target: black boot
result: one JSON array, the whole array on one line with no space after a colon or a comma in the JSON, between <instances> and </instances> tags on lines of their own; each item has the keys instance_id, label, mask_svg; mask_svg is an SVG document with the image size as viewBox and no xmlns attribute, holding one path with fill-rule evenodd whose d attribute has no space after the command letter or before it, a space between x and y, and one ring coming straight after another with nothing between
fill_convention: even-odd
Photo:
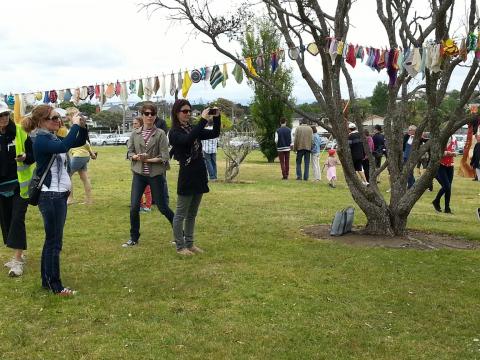
<instances>
[{"instance_id":1,"label":"black boot","mask_svg":"<svg viewBox=\"0 0 480 360\"><path fill-rule=\"evenodd\" d=\"M437 201L436 199L432 201L432 203L434 207L437 212L442 212L442 210L440 206L439 201Z\"/></svg>"}]
</instances>

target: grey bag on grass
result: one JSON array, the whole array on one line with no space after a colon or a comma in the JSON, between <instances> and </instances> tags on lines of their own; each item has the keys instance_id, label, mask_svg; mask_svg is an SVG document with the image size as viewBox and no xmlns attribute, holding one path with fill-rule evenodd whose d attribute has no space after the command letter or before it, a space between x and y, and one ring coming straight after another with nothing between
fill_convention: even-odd
<instances>
[{"instance_id":1,"label":"grey bag on grass","mask_svg":"<svg viewBox=\"0 0 480 360\"><path fill-rule=\"evenodd\" d=\"M352 227L354 218L354 207L348 207L336 212L334 219L333 218L330 234L332 236L339 236L349 232L351 232Z\"/></svg>"}]
</instances>

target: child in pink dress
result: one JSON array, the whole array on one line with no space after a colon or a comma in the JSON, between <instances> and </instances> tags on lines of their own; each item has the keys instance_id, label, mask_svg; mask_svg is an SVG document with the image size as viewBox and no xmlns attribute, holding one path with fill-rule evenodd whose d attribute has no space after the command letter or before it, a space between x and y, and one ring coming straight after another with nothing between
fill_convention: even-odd
<instances>
[{"instance_id":1,"label":"child in pink dress","mask_svg":"<svg viewBox=\"0 0 480 360\"><path fill-rule=\"evenodd\" d=\"M329 186L333 188L335 188L336 176L336 166L338 163L337 158L336 160L335 153L336 153L335 149L329 149L328 151L328 155L329 155L324 165L325 166L327 167L327 178L329 182Z\"/></svg>"}]
</instances>

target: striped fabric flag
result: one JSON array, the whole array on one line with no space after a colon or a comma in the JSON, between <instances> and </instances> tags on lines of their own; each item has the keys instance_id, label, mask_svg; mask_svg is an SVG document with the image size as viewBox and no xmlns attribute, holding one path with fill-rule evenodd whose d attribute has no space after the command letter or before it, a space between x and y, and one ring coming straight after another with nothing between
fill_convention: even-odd
<instances>
[{"instance_id":1,"label":"striped fabric flag","mask_svg":"<svg viewBox=\"0 0 480 360\"><path fill-rule=\"evenodd\" d=\"M224 78L223 74L218 65L214 65L214 66L212 69L210 77L210 83L213 89L219 84L222 83L222 82Z\"/></svg>"}]
</instances>

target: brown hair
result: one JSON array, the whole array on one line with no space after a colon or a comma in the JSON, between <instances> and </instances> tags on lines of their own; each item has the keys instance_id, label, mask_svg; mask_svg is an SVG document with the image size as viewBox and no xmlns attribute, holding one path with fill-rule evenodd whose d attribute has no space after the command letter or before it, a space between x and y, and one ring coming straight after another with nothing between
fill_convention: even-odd
<instances>
[{"instance_id":1,"label":"brown hair","mask_svg":"<svg viewBox=\"0 0 480 360\"><path fill-rule=\"evenodd\" d=\"M317 129L316 126L311 126L313 133L317 133Z\"/></svg>"},{"instance_id":2,"label":"brown hair","mask_svg":"<svg viewBox=\"0 0 480 360\"><path fill-rule=\"evenodd\" d=\"M280 124L286 124L287 123L287 119L285 117L281 117L280 120Z\"/></svg>"},{"instance_id":3,"label":"brown hair","mask_svg":"<svg viewBox=\"0 0 480 360\"><path fill-rule=\"evenodd\" d=\"M21 124L22 128L28 133L39 127L41 122L48 118L53 110L51 106L45 104L41 104L33 108L33 109L30 115L26 116L22 119Z\"/></svg>"},{"instance_id":4,"label":"brown hair","mask_svg":"<svg viewBox=\"0 0 480 360\"><path fill-rule=\"evenodd\" d=\"M137 116L132 120L137 120L140 124L140 126L143 126L143 120L142 116Z\"/></svg>"},{"instance_id":5,"label":"brown hair","mask_svg":"<svg viewBox=\"0 0 480 360\"><path fill-rule=\"evenodd\" d=\"M188 105L191 109L191 105L188 100L184 99L177 99L173 105L172 107L171 114L172 123L172 127L180 127L180 123L177 115L180 111L183 106Z\"/></svg>"},{"instance_id":6,"label":"brown hair","mask_svg":"<svg viewBox=\"0 0 480 360\"><path fill-rule=\"evenodd\" d=\"M142 106L140 110L142 114L147 110L149 110L153 112L155 114L157 114L157 108L155 104L151 102L145 102Z\"/></svg>"}]
</instances>

